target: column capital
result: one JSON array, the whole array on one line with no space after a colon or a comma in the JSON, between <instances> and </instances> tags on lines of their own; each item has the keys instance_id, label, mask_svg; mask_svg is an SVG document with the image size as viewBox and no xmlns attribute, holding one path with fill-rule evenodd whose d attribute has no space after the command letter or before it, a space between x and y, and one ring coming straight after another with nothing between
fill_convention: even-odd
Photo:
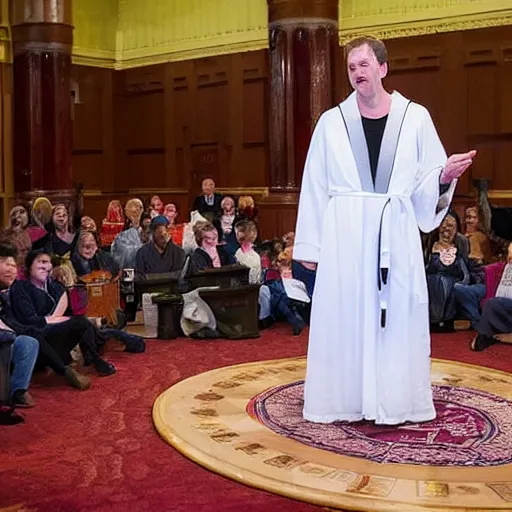
<instances>
[{"instance_id":1,"label":"column capital","mask_svg":"<svg viewBox=\"0 0 512 512\"><path fill-rule=\"evenodd\" d=\"M269 16L269 23L281 22L291 20L307 20L311 19L328 20L338 24L338 8L339 0L267 0Z\"/></svg>"},{"instance_id":2,"label":"column capital","mask_svg":"<svg viewBox=\"0 0 512 512\"><path fill-rule=\"evenodd\" d=\"M22 25L33 24L60 24L72 26L72 0L11 0L11 27Z\"/></svg>"},{"instance_id":3,"label":"column capital","mask_svg":"<svg viewBox=\"0 0 512 512\"><path fill-rule=\"evenodd\" d=\"M29 51L41 52L58 51L65 53L70 53L72 49L73 35L72 15L71 10L72 0L11 0L11 29L14 55Z\"/></svg>"}]
</instances>

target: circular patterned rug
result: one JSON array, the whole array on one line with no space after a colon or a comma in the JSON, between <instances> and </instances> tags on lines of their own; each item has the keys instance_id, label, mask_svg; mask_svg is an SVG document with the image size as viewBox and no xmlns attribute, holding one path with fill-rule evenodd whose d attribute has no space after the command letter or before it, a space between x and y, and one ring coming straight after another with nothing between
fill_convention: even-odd
<instances>
[{"instance_id":1,"label":"circular patterned rug","mask_svg":"<svg viewBox=\"0 0 512 512\"><path fill-rule=\"evenodd\" d=\"M437 416L436 420L426 424L409 424L398 427L377 426L368 422L321 425L305 422L302 418L302 389L306 363L304 358L258 362L216 369L179 382L160 395L154 404L153 417L157 429L164 439L188 457L211 470L240 482L297 499L326 506L354 510L380 511L486 511L512 510L512 375L486 368L435 360L432 366L432 378Z\"/></svg>"},{"instance_id":2,"label":"circular patterned rug","mask_svg":"<svg viewBox=\"0 0 512 512\"><path fill-rule=\"evenodd\" d=\"M431 422L396 426L376 425L372 422L320 424L305 421L302 416L303 402L303 380L270 389L254 397L249 403L247 410L250 415L275 432L313 447L355 457L361 457L379 463L401 463L444 466L488 466L508 464L512 462L512 402L489 393L460 387L433 385L433 392L437 418Z\"/></svg>"}]
</instances>

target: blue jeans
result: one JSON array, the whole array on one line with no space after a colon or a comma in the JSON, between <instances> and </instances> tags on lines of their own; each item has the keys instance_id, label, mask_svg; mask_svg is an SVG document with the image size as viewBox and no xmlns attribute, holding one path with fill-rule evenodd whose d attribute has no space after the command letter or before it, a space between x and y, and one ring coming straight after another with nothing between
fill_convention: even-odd
<instances>
[{"instance_id":1,"label":"blue jeans","mask_svg":"<svg viewBox=\"0 0 512 512\"><path fill-rule=\"evenodd\" d=\"M480 319L480 302L485 296L486 292L486 288L485 284L465 285L459 283L455 283L453 290L455 302L457 309L464 317L470 321L471 328L475 329Z\"/></svg>"},{"instance_id":2,"label":"blue jeans","mask_svg":"<svg viewBox=\"0 0 512 512\"><path fill-rule=\"evenodd\" d=\"M13 367L10 379L10 393L11 397L16 391L21 390L26 391L28 390L34 367L37 358L39 347L38 340L29 336L22 335L17 336L11 348L11 363Z\"/></svg>"},{"instance_id":3,"label":"blue jeans","mask_svg":"<svg viewBox=\"0 0 512 512\"><path fill-rule=\"evenodd\" d=\"M271 296L270 289L265 285L261 285L259 292L259 297L258 301L259 305L259 320L263 320L271 316Z\"/></svg>"}]
</instances>

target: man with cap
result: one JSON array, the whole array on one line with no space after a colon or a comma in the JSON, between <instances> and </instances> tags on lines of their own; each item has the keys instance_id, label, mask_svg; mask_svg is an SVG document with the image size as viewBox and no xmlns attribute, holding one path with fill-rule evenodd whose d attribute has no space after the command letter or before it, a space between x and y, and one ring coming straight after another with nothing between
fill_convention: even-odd
<instances>
[{"instance_id":1,"label":"man with cap","mask_svg":"<svg viewBox=\"0 0 512 512\"><path fill-rule=\"evenodd\" d=\"M152 274L170 273L172 277L178 277L185 260L185 254L183 250L172 242L171 238L168 232L169 221L164 215L158 215L151 220L150 227L150 240L139 249L136 255L136 266L135 270L137 279L144 279L147 275Z\"/></svg>"}]
</instances>

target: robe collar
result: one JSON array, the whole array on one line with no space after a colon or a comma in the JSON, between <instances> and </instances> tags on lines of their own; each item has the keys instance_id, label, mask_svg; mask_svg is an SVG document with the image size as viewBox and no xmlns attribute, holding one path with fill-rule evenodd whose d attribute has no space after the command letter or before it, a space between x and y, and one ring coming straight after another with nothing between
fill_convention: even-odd
<instances>
[{"instance_id":1,"label":"robe collar","mask_svg":"<svg viewBox=\"0 0 512 512\"><path fill-rule=\"evenodd\" d=\"M374 192L382 194L387 194L393 169L396 152L402 126L410 101L395 90L391 96L391 105L382 140L376 173L375 185L374 185L371 173L368 149L364 132L361 115L357 103L355 90L339 107L347 132L354 157L360 180L361 189L367 192Z\"/></svg>"}]
</instances>

